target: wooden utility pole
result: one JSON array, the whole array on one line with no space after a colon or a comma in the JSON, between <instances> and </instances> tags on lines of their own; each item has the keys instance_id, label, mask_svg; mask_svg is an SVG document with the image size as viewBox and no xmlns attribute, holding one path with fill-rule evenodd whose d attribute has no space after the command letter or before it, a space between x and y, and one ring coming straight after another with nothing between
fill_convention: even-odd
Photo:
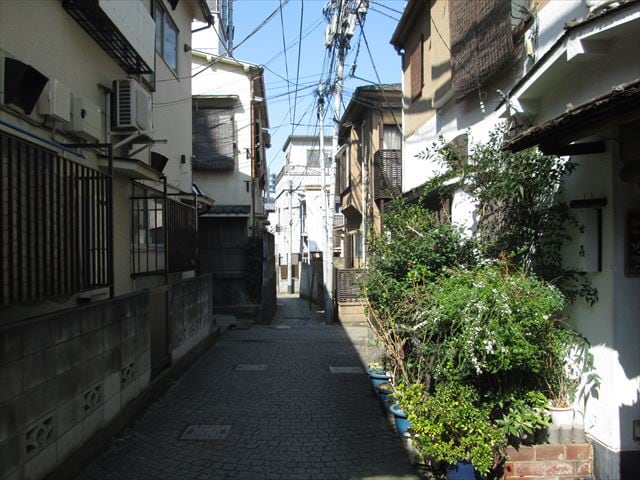
<instances>
[{"instance_id":1,"label":"wooden utility pole","mask_svg":"<svg viewBox=\"0 0 640 480\"><path fill-rule=\"evenodd\" d=\"M333 253L334 249L333 226L333 221L335 205L335 167L341 116L344 76L344 64L346 53L350 46L350 39L354 36L356 24L362 25L368 9L369 0L331 0L325 5L324 12L329 23L325 32L325 47L329 49L336 48L336 78L333 89L334 99L334 128L332 144L332 153L329 171L330 178L326 225L328 231L326 247L323 254L324 277L325 291L325 321L331 324L334 320L334 290Z\"/></svg>"}]
</instances>

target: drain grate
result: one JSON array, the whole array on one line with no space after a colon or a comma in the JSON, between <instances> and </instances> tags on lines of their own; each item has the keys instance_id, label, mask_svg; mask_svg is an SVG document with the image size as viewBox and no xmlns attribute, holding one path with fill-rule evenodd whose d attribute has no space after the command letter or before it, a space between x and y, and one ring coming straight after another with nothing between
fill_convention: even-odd
<instances>
[{"instance_id":1,"label":"drain grate","mask_svg":"<svg viewBox=\"0 0 640 480\"><path fill-rule=\"evenodd\" d=\"M231 425L189 425L178 439L183 440L192 440L205 441L222 440L226 438L231 428Z\"/></svg>"},{"instance_id":2,"label":"drain grate","mask_svg":"<svg viewBox=\"0 0 640 480\"><path fill-rule=\"evenodd\" d=\"M363 369L361 367L353 366L330 366L329 368L332 374L360 374L364 373Z\"/></svg>"},{"instance_id":3,"label":"drain grate","mask_svg":"<svg viewBox=\"0 0 640 480\"><path fill-rule=\"evenodd\" d=\"M262 371L266 370L266 364L238 364L235 368L235 370L240 371Z\"/></svg>"}]
</instances>

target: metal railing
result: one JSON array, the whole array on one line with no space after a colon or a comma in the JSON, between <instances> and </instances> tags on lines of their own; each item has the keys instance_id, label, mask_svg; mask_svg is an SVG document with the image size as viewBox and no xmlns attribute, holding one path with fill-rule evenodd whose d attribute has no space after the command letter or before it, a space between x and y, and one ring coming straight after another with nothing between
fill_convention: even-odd
<instances>
[{"instance_id":1,"label":"metal railing","mask_svg":"<svg viewBox=\"0 0 640 480\"><path fill-rule=\"evenodd\" d=\"M364 269L336 269L336 298L338 302L355 302L360 301L363 297L361 283Z\"/></svg>"},{"instance_id":2,"label":"metal railing","mask_svg":"<svg viewBox=\"0 0 640 480\"><path fill-rule=\"evenodd\" d=\"M197 213L195 205L188 205L180 201L168 197L162 192L134 183L132 187L131 204L131 232L132 272L133 276L150 274L154 275L184 271L195 269L197 265Z\"/></svg>"},{"instance_id":3,"label":"metal railing","mask_svg":"<svg viewBox=\"0 0 640 480\"><path fill-rule=\"evenodd\" d=\"M196 268L197 258L197 247L198 243L197 234L197 213L195 207L172 199L168 199L167 217L169 261L169 273L191 270Z\"/></svg>"},{"instance_id":4,"label":"metal railing","mask_svg":"<svg viewBox=\"0 0 640 480\"><path fill-rule=\"evenodd\" d=\"M111 234L109 219L111 214L110 179L108 175L60 156L54 152L8 134L0 133L0 306L40 300L112 285L110 269L111 256L110 251Z\"/></svg>"}]
</instances>

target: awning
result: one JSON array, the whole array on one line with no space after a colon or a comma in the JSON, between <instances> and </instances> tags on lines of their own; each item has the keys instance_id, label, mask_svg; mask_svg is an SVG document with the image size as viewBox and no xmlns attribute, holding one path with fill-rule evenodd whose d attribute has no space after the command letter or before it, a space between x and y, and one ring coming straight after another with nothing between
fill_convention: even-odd
<instances>
[{"instance_id":1,"label":"awning","mask_svg":"<svg viewBox=\"0 0 640 480\"><path fill-rule=\"evenodd\" d=\"M230 94L228 95L193 95L192 102L193 107L197 109L218 108L232 108L241 102L238 95Z\"/></svg>"},{"instance_id":2,"label":"awning","mask_svg":"<svg viewBox=\"0 0 640 480\"><path fill-rule=\"evenodd\" d=\"M609 92L577 106L572 106L563 114L529 129L503 144L503 149L516 152L536 145L540 146L541 150L551 152L576 140L596 133L607 127L627 122L640 117L640 78L626 84L615 87Z\"/></svg>"}]
</instances>

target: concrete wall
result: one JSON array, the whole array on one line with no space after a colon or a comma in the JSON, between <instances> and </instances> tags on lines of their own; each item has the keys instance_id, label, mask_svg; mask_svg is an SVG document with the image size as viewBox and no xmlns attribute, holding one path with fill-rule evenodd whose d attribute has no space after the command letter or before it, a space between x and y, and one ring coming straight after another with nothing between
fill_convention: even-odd
<instances>
[{"instance_id":1,"label":"concrete wall","mask_svg":"<svg viewBox=\"0 0 640 480\"><path fill-rule=\"evenodd\" d=\"M151 376L151 320L148 316L149 298L147 291L120 296L114 299L53 313L24 322L0 326L0 471L0 479L39 479L60 465L95 434L114 420L131 401L148 388ZM212 279L208 274L183 280L178 278L171 284L169 294L169 350L173 364L195 349L216 330L212 310Z\"/></svg>"},{"instance_id":2,"label":"concrete wall","mask_svg":"<svg viewBox=\"0 0 640 480\"><path fill-rule=\"evenodd\" d=\"M43 316L28 322L4 326L0 332L0 478L40 478L57 466L121 411L134 398L148 386L150 377L149 324L146 293L136 293L107 301Z\"/></svg>"},{"instance_id":3,"label":"concrete wall","mask_svg":"<svg viewBox=\"0 0 640 480\"><path fill-rule=\"evenodd\" d=\"M174 362L178 360L190 351L211 334L214 328L213 305L213 280L211 275L200 275L200 276L175 282L170 285L169 294L169 342L171 357Z\"/></svg>"},{"instance_id":4,"label":"concrete wall","mask_svg":"<svg viewBox=\"0 0 640 480\"><path fill-rule=\"evenodd\" d=\"M263 237L263 253L262 274L263 274L261 295L262 305L261 316L262 323L270 323L274 315L277 308L277 300L276 287L277 281L275 263L275 240L272 234L265 233Z\"/></svg>"}]
</instances>

